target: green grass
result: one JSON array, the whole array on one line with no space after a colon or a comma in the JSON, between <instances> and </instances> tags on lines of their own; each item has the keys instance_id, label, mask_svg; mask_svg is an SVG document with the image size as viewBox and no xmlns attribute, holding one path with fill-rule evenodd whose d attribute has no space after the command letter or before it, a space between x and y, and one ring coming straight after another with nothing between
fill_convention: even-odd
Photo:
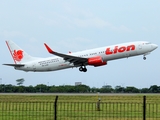
<instances>
[{"instance_id":1,"label":"green grass","mask_svg":"<svg viewBox=\"0 0 160 120\"><path fill-rule=\"evenodd\" d=\"M54 102L56 96L52 95L41 95L43 96L39 95L0 95L0 103L2 100L2 102L6 101L4 102ZM121 95L116 96L114 95L112 96L98 96L100 97L102 102L126 102L124 103L129 102L139 102L137 103L143 102L143 95L131 95L129 96L125 95L119 96ZM59 95L58 102L97 102L98 98L97 94L96 96L65 96L61 95L60 97ZM148 95L147 98L147 102L150 103L160 103L160 95Z\"/></svg>"},{"instance_id":2,"label":"green grass","mask_svg":"<svg viewBox=\"0 0 160 120\"><path fill-rule=\"evenodd\" d=\"M100 111L97 111L97 104L98 96L59 96L58 101L58 120L142 120L143 110L143 96L141 95L128 96L124 95L125 96L121 96L117 95L119 96L100 96L101 100L100 109ZM31 96L15 95L1 95L0 98L0 120L53 120L54 116L54 101L56 96L52 95L44 96L35 96L29 95ZM159 120L160 118L160 96L156 95L150 95L148 96L147 97L147 120Z\"/></svg>"}]
</instances>

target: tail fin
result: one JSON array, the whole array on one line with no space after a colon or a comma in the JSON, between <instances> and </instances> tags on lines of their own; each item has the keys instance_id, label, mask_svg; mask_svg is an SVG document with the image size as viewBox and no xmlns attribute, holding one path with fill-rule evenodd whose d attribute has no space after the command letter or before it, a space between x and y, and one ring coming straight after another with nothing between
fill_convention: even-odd
<instances>
[{"instance_id":1,"label":"tail fin","mask_svg":"<svg viewBox=\"0 0 160 120\"><path fill-rule=\"evenodd\" d=\"M12 56L15 63L15 64L19 64L27 62L34 60L35 60L35 58L29 55L22 49L12 41L8 40L10 41L6 41L6 43Z\"/></svg>"}]
</instances>

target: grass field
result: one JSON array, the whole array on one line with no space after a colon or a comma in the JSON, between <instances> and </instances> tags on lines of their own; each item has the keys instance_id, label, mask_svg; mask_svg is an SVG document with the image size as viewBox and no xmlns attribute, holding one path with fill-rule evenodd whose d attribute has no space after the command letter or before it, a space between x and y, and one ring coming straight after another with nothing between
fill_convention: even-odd
<instances>
[{"instance_id":1,"label":"grass field","mask_svg":"<svg viewBox=\"0 0 160 120\"><path fill-rule=\"evenodd\" d=\"M101 99L100 107L100 111L97 111L97 104L98 96L65 96L61 95L63 96L59 96L58 101L57 108L58 120L142 120L143 112L143 95L126 96L126 95L122 96L118 95L119 96L99 96ZM53 120L54 118L54 101L56 96L52 95L47 95L43 96L39 95L26 95L1 95L0 98L0 120ZM146 114L147 120L160 120L160 96L158 95L149 95L145 98L147 98L147 105Z\"/></svg>"},{"instance_id":2,"label":"grass field","mask_svg":"<svg viewBox=\"0 0 160 120\"><path fill-rule=\"evenodd\" d=\"M84 95L77 96L79 95L74 96L68 95L70 96L63 95L59 95L58 100L58 102L97 102L98 98L100 97L102 102L139 102L137 103L143 102L143 96L145 95L140 94L134 95L125 95L121 94L123 95L116 95L118 96L112 95L103 96L93 95L94 96L90 95L88 96L86 95L82 96ZM54 102L56 96L54 95L0 95L0 102L31 102ZM160 96L158 93L157 95L153 94L154 95L150 94L145 96L148 96L147 97L147 102L150 103L160 103Z\"/></svg>"}]
</instances>

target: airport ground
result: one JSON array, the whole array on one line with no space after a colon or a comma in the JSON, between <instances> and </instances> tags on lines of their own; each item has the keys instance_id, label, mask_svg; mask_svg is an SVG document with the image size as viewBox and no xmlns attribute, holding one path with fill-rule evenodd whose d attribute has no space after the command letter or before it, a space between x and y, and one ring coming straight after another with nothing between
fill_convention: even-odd
<instances>
[{"instance_id":1,"label":"airport ground","mask_svg":"<svg viewBox=\"0 0 160 120\"><path fill-rule=\"evenodd\" d=\"M131 94L127 93L123 94L113 94L109 93L105 94L97 93L0 93L0 120L11 120L15 119L24 120L31 120L29 119L35 120L39 119L44 120L53 119L54 114L55 115L54 111L55 101L56 96L58 96L57 107L58 105L58 115L59 119L74 120L76 119L75 116L78 118L84 117L85 118L81 120L99 120L103 119L104 120L118 120L116 119L125 120L130 120L134 119L137 120L141 120L142 118L143 112L143 108L144 96L146 96L147 110L147 115L150 119L151 120L158 120L160 117L160 94ZM100 101L100 110L98 113L97 108L97 103L99 99Z\"/></svg>"}]
</instances>

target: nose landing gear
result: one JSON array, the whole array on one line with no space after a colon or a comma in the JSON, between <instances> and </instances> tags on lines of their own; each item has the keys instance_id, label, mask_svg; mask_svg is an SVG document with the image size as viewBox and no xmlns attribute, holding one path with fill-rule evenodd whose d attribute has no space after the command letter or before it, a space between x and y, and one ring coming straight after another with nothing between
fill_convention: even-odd
<instances>
[{"instance_id":1,"label":"nose landing gear","mask_svg":"<svg viewBox=\"0 0 160 120\"><path fill-rule=\"evenodd\" d=\"M143 59L146 60L146 57L144 55Z\"/></svg>"},{"instance_id":2,"label":"nose landing gear","mask_svg":"<svg viewBox=\"0 0 160 120\"><path fill-rule=\"evenodd\" d=\"M83 68L82 65L79 69L79 71L83 72L87 72L87 68L84 66Z\"/></svg>"}]
</instances>

